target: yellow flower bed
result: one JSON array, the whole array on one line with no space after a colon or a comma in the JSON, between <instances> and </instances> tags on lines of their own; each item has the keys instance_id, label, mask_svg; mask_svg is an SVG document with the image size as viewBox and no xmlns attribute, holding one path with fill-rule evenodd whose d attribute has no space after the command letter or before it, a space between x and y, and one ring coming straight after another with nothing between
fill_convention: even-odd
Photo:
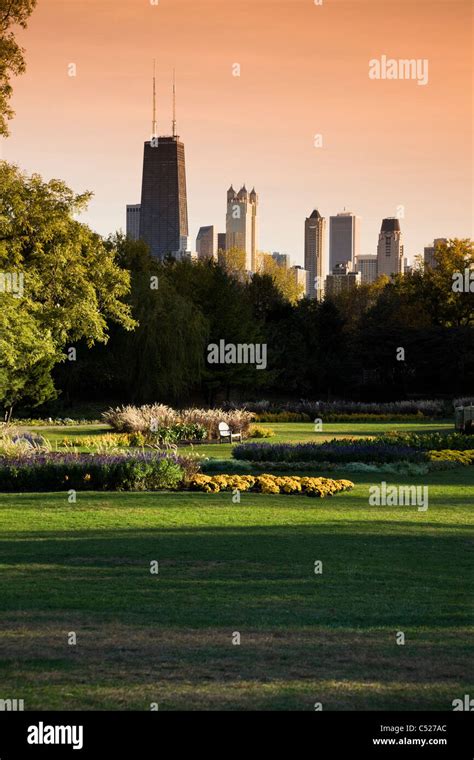
<instances>
[{"instance_id":1,"label":"yellow flower bed","mask_svg":"<svg viewBox=\"0 0 474 760\"><path fill-rule=\"evenodd\" d=\"M434 462L439 461L450 461L465 465L470 465L474 464L474 450L462 450L464 451L446 449L444 450L432 450L428 452L429 460Z\"/></svg>"},{"instance_id":2,"label":"yellow flower bed","mask_svg":"<svg viewBox=\"0 0 474 760\"><path fill-rule=\"evenodd\" d=\"M236 489L240 491L250 491L267 494L305 494L309 496L322 498L343 491L350 490L355 486L350 480L337 480L319 477L277 476L266 474L256 476L246 475L220 475L210 476L202 474L197 474L189 480L189 485L192 490L201 491L208 493L216 493L220 491L232 491Z\"/></svg>"}]
</instances>

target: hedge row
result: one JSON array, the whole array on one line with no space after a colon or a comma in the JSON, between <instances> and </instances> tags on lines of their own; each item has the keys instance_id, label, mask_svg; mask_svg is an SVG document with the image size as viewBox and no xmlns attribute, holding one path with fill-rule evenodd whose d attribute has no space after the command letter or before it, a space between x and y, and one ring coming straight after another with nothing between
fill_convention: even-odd
<instances>
[{"instance_id":1,"label":"hedge row","mask_svg":"<svg viewBox=\"0 0 474 760\"><path fill-rule=\"evenodd\" d=\"M0 492L34 492L79 490L110 491L130 491L176 489L196 471L195 461L189 458L154 452L108 455L100 454L65 454L49 453L25 458L0 460Z\"/></svg>"}]
</instances>

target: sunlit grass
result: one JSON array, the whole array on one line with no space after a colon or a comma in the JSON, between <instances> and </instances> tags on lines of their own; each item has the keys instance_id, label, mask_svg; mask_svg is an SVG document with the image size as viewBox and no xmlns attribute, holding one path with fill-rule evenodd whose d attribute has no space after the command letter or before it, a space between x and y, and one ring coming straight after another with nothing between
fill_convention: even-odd
<instances>
[{"instance_id":1,"label":"sunlit grass","mask_svg":"<svg viewBox=\"0 0 474 760\"><path fill-rule=\"evenodd\" d=\"M369 507L368 495L373 476L351 474L355 489L326 500L297 496L242 494L241 504L233 504L230 492L211 495L196 493L79 493L75 504L69 504L66 493L0 495L0 550L1 596L0 676L3 694L25 698L27 709L149 709L150 702L158 700L161 709L312 709L318 700L327 709L451 709L452 700L473 690L468 664L472 637L472 467L422 476L429 489L429 510L421 513L414 507ZM420 483L416 478L389 477L391 483ZM67 646L67 633L77 632L77 647ZM152 560L159 561L159 575L149 573ZM323 573L314 574L314 561L323 561ZM396 645L396 634L405 632L405 646ZM241 633L240 647L232 644L233 632Z\"/></svg>"}]
</instances>

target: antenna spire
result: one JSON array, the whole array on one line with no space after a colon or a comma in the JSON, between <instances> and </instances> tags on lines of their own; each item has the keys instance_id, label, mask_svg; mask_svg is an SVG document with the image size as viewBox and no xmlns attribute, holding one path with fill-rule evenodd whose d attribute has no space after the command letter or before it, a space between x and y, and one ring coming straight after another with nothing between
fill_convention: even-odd
<instances>
[{"instance_id":1,"label":"antenna spire","mask_svg":"<svg viewBox=\"0 0 474 760\"><path fill-rule=\"evenodd\" d=\"M157 137L157 131L156 108L156 61L154 58L153 63L153 103L152 126L152 138Z\"/></svg>"},{"instance_id":2,"label":"antenna spire","mask_svg":"<svg viewBox=\"0 0 474 760\"><path fill-rule=\"evenodd\" d=\"M173 69L173 108L172 131L172 136L175 137L176 135L176 96L175 73L175 69Z\"/></svg>"}]
</instances>

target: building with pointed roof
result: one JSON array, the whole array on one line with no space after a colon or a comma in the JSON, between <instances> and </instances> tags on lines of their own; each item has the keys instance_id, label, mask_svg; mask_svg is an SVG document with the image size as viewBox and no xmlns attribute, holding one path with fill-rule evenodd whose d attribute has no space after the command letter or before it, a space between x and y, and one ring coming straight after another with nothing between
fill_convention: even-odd
<instances>
[{"instance_id":1,"label":"building with pointed roof","mask_svg":"<svg viewBox=\"0 0 474 760\"><path fill-rule=\"evenodd\" d=\"M245 267L247 271L253 273L257 271L258 227L258 196L254 187L249 195L245 183L237 194L231 185L227 193L226 234L226 250L237 248L245 252Z\"/></svg>"}]
</instances>

